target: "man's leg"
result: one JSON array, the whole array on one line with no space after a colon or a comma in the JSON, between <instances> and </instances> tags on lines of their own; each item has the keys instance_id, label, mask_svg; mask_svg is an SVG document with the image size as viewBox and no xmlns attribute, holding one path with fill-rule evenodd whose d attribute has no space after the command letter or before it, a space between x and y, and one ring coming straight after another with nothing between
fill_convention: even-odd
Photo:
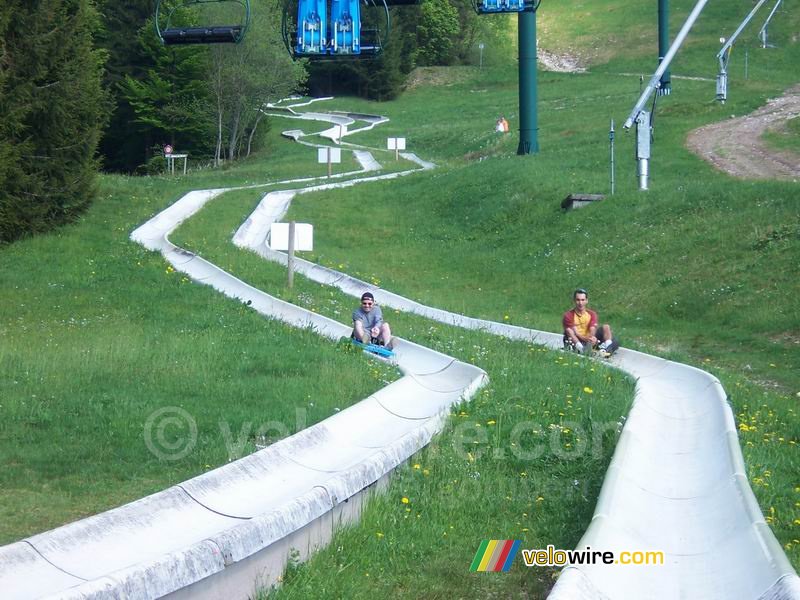
<instances>
[{"instance_id":1,"label":"man's leg","mask_svg":"<svg viewBox=\"0 0 800 600\"><path fill-rule=\"evenodd\" d=\"M579 353L582 353L584 349L583 343L579 340L577 336L571 329L567 329L564 333L564 338L565 348L570 349Z\"/></svg>"},{"instance_id":2,"label":"man's leg","mask_svg":"<svg viewBox=\"0 0 800 600\"><path fill-rule=\"evenodd\" d=\"M384 322L380 328L380 334L379 338L382 345L390 349L392 348L392 337L390 328L388 323Z\"/></svg>"},{"instance_id":3,"label":"man's leg","mask_svg":"<svg viewBox=\"0 0 800 600\"><path fill-rule=\"evenodd\" d=\"M612 342L613 338L611 329L609 324L604 324L597 330L598 345L600 349L605 350Z\"/></svg>"},{"instance_id":4,"label":"man's leg","mask_svg":"<svg viewBox=\"0 0 800 600\"><path fill-rule=\"evenodd\" d=\"M610 326L608 324L604 324L598 332L599 350L607 354L611 354L620 346L614 339Z\"/></svg>"},{"instance_id":5,"label":"man's leg","mask_svg":"<svg viewBox=\"0 0 800 600\"><path fill-rule=\"evenodd\" d=\"M354 326L353 337L358 340L365 344L370 344L370 337L369 332L365 331L365 330L361 321L354 321Z\"/></svg>"}]
</instances>

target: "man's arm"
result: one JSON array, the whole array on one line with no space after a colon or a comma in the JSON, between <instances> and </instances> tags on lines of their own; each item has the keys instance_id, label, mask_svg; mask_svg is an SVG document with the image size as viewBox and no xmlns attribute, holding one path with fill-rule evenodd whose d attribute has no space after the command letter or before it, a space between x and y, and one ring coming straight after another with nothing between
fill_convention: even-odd
<instances>
[{"instance_id":1,"label":"man's arm","mask_svg":"<svg viewBox=\"0 0 800 600\"><path fill-rule=\"evenodd\" d=\"M370 320L373 327L379 327L383 322L383 316L380 307L374 306L371 312L369 313L372 318Z\"/></svg>"},{"instance_id":2,"label":"man's arm","mask_svg":"<svg viewBox=\"0 0 800 600\"><path fill-rule=\"evenodd\" d=\"M587 308L590 318L588 329L588 337L584 338L583 341L593 344L597 343L596 332L598 324L597 313Z\"/></svg>"}]
</instances>

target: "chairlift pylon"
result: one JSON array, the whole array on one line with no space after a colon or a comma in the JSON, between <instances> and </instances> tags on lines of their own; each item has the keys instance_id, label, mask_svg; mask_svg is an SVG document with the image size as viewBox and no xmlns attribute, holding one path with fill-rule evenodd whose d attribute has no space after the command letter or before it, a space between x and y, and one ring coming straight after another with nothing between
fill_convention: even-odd
<instances>
[{"instance_id":1,"label":"chairlift pylon","mask_svg":"<svg viewBox=\"0 0 800 600\"><path fill-rule=\"evenodd\" d=\"M295 58L307 58L315 60L327 60L343 58L363 58L377 55L381 51L389 32L390 22L387 0L286 0L283 13L282 30L285 45L290 54ZM373 26L364 27L364 10L372 12Z\"/></svg>"},{"instance_id":2,"label":"chairlift pylon","mask_svg":"<svg viewBox=\"0 0 800 600\"><path fill-rule=\"evenodd\" d=\"M164 45L199 44L238 43L244 38L250 22L250 0L184 0L173 5L165 0L156 0L156 5L154 22L157 34ZM235 4L241 6L241 14L239 19L233 24L212 25L202 24L190 24L176 23L180 18L196 14L201 6L209 4Z\"/></svg>"}]
</instances>

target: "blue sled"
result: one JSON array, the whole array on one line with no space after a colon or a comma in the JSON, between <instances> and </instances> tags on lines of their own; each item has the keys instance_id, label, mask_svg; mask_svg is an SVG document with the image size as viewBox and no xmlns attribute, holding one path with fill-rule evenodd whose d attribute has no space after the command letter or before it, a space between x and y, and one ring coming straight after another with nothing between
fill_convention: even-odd
<instances>
[{"instance_id":1,"label":"blue sled","mask_svg":"<svg viewBox=\"0 0 800 600\"><path fill-rule=\"evenodd\" d=\"M395 353L383 346L376 344L365 344L355 339L351 338L351 342L356 346L362 348L364 352L368 352L379 356L387 358L391 358L395 356Z\"/></svg>"}]
</instances>

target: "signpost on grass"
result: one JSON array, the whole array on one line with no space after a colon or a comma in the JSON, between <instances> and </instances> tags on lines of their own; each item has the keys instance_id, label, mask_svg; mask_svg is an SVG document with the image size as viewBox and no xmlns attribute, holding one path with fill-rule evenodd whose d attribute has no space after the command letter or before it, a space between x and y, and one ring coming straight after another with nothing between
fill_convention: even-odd
<instances>
[{"instance_id":1,"label":"signpost on grass","mask_svg":"<svg viewBox=\"0 0 800 600\"><path fill-rule=\"evenodd\" d=\"M327 163L328 172L327 173L329 179L332 175L332 163L341 163L341 148L324 147L326 148L318 148L318 163L324 164Z\"/></svg>"},{"instance_id":2,"label":"signpost on grass","mask_svg":"<svg viewBox=\"0 0 800 600\"><path fill-rule=\"evenodd\" d=\"M406 149L406 138L387 138L387 148L390 150L395 150L395 154L396 160L399 160L399 151Z\"/></svg>"},{"instance_id":3,"label":"signpost on grass","mask_svg":"<svg viewBox=\"0 0 800 600\"><path fill-rule=\"evenodd\" d=\"M164 147L164 156L167 162L167 169L170 174L175 175L175 159L183 159L183 170L184 176L187 172L187 166L188 154L177 154L173 153L173 147L168 144Z\"/></svg>"},{"instance_id":4,"label":"signpost on grass","mask_svg":"<svg viewBox=\"0 0 800 600\"><path fill-rule=\"evenodd\" d=\"M295 251L313 251L313 225L305 223L296 223L292 221L288 223L272 223L270 230L270 248L274 250L287 252L287 257L288 289L293 288L294 254Z\"/></svg>"}]
</instances>

